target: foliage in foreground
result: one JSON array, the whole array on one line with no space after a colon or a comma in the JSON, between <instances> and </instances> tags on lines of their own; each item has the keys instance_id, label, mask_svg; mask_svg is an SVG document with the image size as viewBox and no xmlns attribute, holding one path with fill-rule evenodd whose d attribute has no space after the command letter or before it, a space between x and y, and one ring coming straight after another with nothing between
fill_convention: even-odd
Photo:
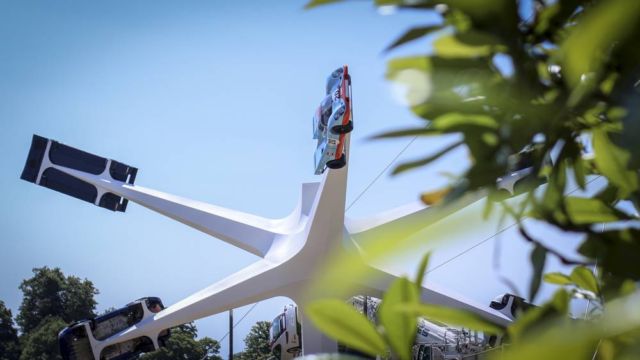
<instances>
[{"instance_id":1,"label":"foliage in foreground","mask_svg":"<svg viewBox=\"0 0 640 360\"><path fill-rule=\"evenodd\" d=\"M533 300L543 279L560 287L551 300L540 307L525 313L506 329L511 345L504 357L508 359L536 359L540 358L591 359L632 358L640 348L640 304L635 285L640 279L640 235L638 228L640 148L634 140L640 135L640 48L636 45L640 34L640 2L621 0L559 0L555 1L473 0L375 0L373 4L401 10L435 11L441 14L441 22L412 28L390 45L387 50L422 39L431 40L432 53L392 59L388 64L387 79L407 88L407 104L423 122L420 126L384 133L378 138L449 135L458 137L450 145L421 159L400 165L394 170L395 174L427 165L460 148L466 148L472 161L465 172L447 188L423 194L422 198L428 205L443 206L466 194L488 190L487 215L496 207L517 222L520 235L532 244L531 260L533 272L528 295ZM326 333L370 354L383 354L389 349L402 359L407 359L409 322L382 324L383 336L376 329L354 321L325 328ZM496 190L496 179L506 173L513 164L513 155L524 150L532 154L532 175L528 185L515 191L524 193L517 204L500 200L505 196ZM584 239L578 250L581 257L573 258L549 247L533 236L524 221L528 218L543 222L563 231L582 235ZM569 305L572 298L591 299L591 311L583 321L568 320ZM347 310L336 302L324 301L316 304L316 324L322 324L335 311ZM543 274L547 256L554 256L565 264L576 266L570 274ZM572 196L576 189L584 190L596 179L603 179L607 186L590 195ZM313 0L307 8L339 0ZM413 303L408 291L403 301ZM541 182L547 185L534 191Z\"/></svg>"}]
</instances>

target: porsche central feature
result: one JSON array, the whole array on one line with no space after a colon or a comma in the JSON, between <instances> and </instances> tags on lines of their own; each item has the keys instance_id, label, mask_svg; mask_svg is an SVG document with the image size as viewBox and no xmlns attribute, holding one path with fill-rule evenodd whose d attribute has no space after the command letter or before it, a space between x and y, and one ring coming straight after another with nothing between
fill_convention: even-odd
<instances>
[{"instance_id":1,"label":"porsche central feature","mask_svg":"<svg viewBox=\"0 0 640 360\"><path fill-rule=\"evenodd\" d=\"M318 108L313 118L313 138L318 140L314 158L315 162L315 174L318 175L322 174L326 168L334 169L343 168L346 164L346 158L345 147L346 135L353 130L351 84L351 78L348 72L348 68L346 65L333 71L327 79L325 96Z\"/></svg>"}]
</instances>

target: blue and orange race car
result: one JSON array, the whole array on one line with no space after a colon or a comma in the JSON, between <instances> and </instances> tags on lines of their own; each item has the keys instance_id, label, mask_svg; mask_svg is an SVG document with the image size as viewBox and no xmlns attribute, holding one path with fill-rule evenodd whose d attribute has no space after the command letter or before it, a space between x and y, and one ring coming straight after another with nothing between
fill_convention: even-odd
<instances>
[{"instance_id":1,"label":"blue and orange race car","mask_svg":"<svg viewBox=\"0 0 640 360\"><path fill-rule=\"evenodd\" d=\"M317 110L313 118L313 138L318 140L317 147L314 158L315 162L315 174L318 175L323 173L326 168L335 169L344 167L346 163L345 146L346 135L353 130L351 94L351 79L346 65L333 71L327 79L326 88L326 95Z\"/></svg>"}]
</instances>

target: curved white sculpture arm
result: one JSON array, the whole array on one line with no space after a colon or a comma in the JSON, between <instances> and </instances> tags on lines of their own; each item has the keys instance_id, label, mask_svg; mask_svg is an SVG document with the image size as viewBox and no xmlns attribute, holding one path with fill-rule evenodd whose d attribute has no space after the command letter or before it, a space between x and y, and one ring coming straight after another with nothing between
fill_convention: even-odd
<instances>
[{"instance_id":1,"label":"curved white sculpture arm","mask_svg":"<svg viewBox=\"0 0 640 360\"><path fill-rule=\"evenodd\" d=\"M300 210L296 211L286 219L270 219L228 209L139 186L131 185L112 179L108 176L92 174L52 164L50 166L93 185L102 192L111 192L201 231L258 256L264 257L277 235L286 234L291 231L290 224L296 221L295 217L300 217Z\"/></svg>"},{"instance_id":2,"label":"curved white sculpture arm","mask_svg":"<svg viewBox=\"0 0 640 360\"><path fill-rule=\"evenodd\" d=\"M424 229L430 225L479 200L486 197L486 192L480 191L463 196L450 203L440 206L429 207L418 201L362 219L354 219L345 217L345 225L348 231L355 240L359 242L365 241L383 236L392 234L395 239L404 239Z\"/></svg>"}]
</instances>

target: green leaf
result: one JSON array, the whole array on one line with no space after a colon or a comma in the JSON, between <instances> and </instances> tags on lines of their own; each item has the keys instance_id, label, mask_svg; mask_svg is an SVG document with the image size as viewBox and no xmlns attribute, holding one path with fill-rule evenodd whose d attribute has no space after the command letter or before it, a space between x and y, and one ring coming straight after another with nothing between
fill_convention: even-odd
<instances>
[{"instance_id":1,"label":"green leaf","mask_svg":"<svg viewBox=\"0 0 640 360\"><path fill-rule=\"evenodd\" d=\"M600 318L595 321L580 321L570 320L560 314L550 318L538 327L538 331L534 332L524 341L515 342L503 352L498 355L501 360L527 360L550 359L562 359L567 360L590 359L594 358L594 351L602 339L615 339L622 334L631 334L634 344L637 339L637 332L640 328L640 311L637 305L640 297L637 293L630 296L614 300L607 303L606 310ZM627 359L637 358L637 347L635 353ZM529 315L533 310L524 314ZM616 356L616 360L622 357ZM621 346L623 342L618 342Z\"/></svg>"},{"instance_id":2,"label":"green leaf","mask_svg":"<svg viewBox=\"0 0 640 360\"><path fill-rule=\"evenodd\" d=\"M391 138L411 136L427 136L440 134L442 132L426 127L420 128L413 128L394 131L388 132L373 136L372 139L378 139Z\"/></svg>"},{"instance_id":3,"label":"green leaf","mask_svg":"<svg viewBox=\"0 0 640 360\"><path fill-rule=\"evenodd\" d=\"M634 279L636 281L640 280L640 264L640 230L631 228L629 229L615 230L598 233L590 234L578 249L579 253L590 258L598 258L598 264L602 267L604 272L610 273L618 277Z\"/></svg>"},{"instance_id":4,"label":"green leaf","mask_svg":"<svg viewBox=\"0 0 640 360\"><path fill-rule=\"evenodd\" d=\"M565 316L568 312L570 297L568 292L563 287L555 292L551 300L541 306L532 308L525 312L514 321L507 329L510 337L514 344L518 343L526 335L533 332L546 322L544 321L550 318L554 318L558 316Z\"/></svg>"},{"instance_id":5,"label":"green leaf","mask_svg":"<svg viewBox=\"0 0 640 360\"><path fill-rule=\"evenodd\" d=\"M567 214L573 223L580 225L596 223L610 222L619 221L624 219L624 215L610 206L595 198L567 197L565 200L565 205Z\"/></svg>"},{"instance_id":6,"label":"green leaf","mask_svg":"<svg viewBox=\"0 0 640 360\"><path fill-rule=\"evenodd\" d=\"M629 152L613 144L610 140L606 132L602 130L593 130L593 143L595 154L595 162L599 171L622 190L621 197L625 197L638 188L638 175L633 171L629 171L627 167L630 157Z\"/></svg>"},{"instance_id":7,"label":"green leaf","mask_svg":"<svg viewBox=\"0 0 640 360\"><path fill-rule=\"evenodd\" d=\"M362 357L358 356L354 356L342 354L314 354L312 355L306 355L301 357L297 357L294 359L301 360L362 360ZM271 359L273 358L269 358L267 359ZM235 354L234 357L235 359Z\"/></svg>"},{"instance_id":8,"label":"green leaf","mask_svg":"<svg viewBox=\"0 0 640 360\"><path fill-rule=\"evenodd\" d=\"M315 325L319 329L327 335L353 348L374 356L386 353L386 347L383 338L376 330L373 324L363 315L358 312L351 306L337 299L326 299L314 301L306 306L306 314Z\"/></svg>"},{"instance_id":9,"label":"green leaf","mask_svg":"<svg viewBox=\"0 0 640 360\"><path fill-rule=\"evenodd\" d=\"M573 167L575 179L580 189L585 190L586 188L586 175L587 171L584 160L580 158L577 158L573 164Z\"/></svg>"},{"instance_id":10,"label":"green leaf","mask_svg":"<svg viewBox=\"0 0 640 360\"><path fill-rule=\"evenodd\" d=\"M412 70L429 71L432 69L432 65L428 58L421 56L414 56L410 57L395 58L390 60L387 64L387 70L386 75L387 79L393 80L393 78L397 76L399 72L412 69Z\"/></svg>"},{"instance_id":11,"label":"green leaf","mask_svg":"<svg viewBox=\"0 0 640 360\"><path fill-rule=\"evenodd\" d=\"M306 4L304 8L306 9L310 9L314 8L318 6L330 4L344 1L345 0L312 0Z\"/></svg>"},{"instance_id":12,"label":"green leaf","mask_svg":"<svg viewBox=\"0 0 640 360\"><path fill-rule=\"evenodd\" d=\"M393 59L388 62L386 77L395 83L393 89L397 90L397 95L409 104L413 112L422 118L430 120L449 112L480 114L484 112L487 97L495 95L500 96L504 93L502 89L494 89L494 85L501 77L490 67L488 59L449 59L438 57L431 57L419 56Z\"/></svg>"},{"instance_id":13,"label":"green leaf","mask_svg":"<svg viewBox=\"0 0 640 360\"><path fill-rule=\"evenodd\" d=\"M378 318L381 324L385 329L385 335L394 352L400 359L407 360L411 359L411 348L415 339L417 328L417 319L415 315L410 313L400 313L396 312L396 307L404 305L419 304L419 296L417 287L410 281L403 277L393 282L385 294L378 311Z\"/></svg>"},{"instance_id":14,"label":"green leaf","mask_svg":"<svg viewBox=\"0 0 640 360\"><path fill-rule=\"evenodd\" d=\"M590 270L583 266L576 266L573 270L570 276L572 282L581 288L592 292L595 294L599 294L597 280L594 275Z\"/></svg>"},{"instance_id":15,"label":"green leaf","mask_svg":"<svg viewBox=\"0 0 640 360\"><path fill-rule=\"evenodd\" d=\"M412 28L406 32L386 48L385 51L389 51L399 46L422 37L435 31L441 30L443 26L425 26L419 27Z\"/></svg>"},{"instance_id":16,"label":"green leaf","mask_svg":"<svg viewBox=\"0 0 640 360\"><path fill-rule=\"evenodd\" d=\"M424 166L438 159L450 151L463 144L463 142L456 142L448 146L434 154L425 158L418 160L410 162L403 163L398 166L393 170L392 175L395 175L408 170Z\"/></svg>"},{"instance_id":17,"label":"green leaf","mask_svg":"<svg viewBox=\"0 0 640 360\"><path fill-rule=\"evenodd\" d=\"M479 129L494 130L498 128L499 126L498 122L492 117L485 115L480 115L456 113L447 113L436 118L431 124L432 128L435 130L439 130L443 132L458 132L475 131Z\"/></svg>"},{"instance_id":18,"label":"green leaf","mask_svg":"<svg viewBox=\"0 0 640 360\"><path fill-rule=\"evenodd\" d=\"M599 1L595 6L588 7L580 17L577 25L569 29L569 35L561 46L559 54L563 63L564 74L569 85L575 87L582 85L585 75L594 75L599 78L609 58L613 46L635 41L634 33L638 17L640 17L640 2L624 0ZM590 84L593 91L599 82L598 81Z\"/></svg>"},{"instance_id":19,"label":"green leaf","mask_svg":"<svg viewBox=\"0 0 640 360\"><path fill-rule=\"evenodd\" d=\"M471 58L488 57L498 52L507 50L494 36L479 32L471 31L460 34L447 35L441 37L433 43L434 53L439 56L445 58Z\"/></svg>"},{"instance_id":20,"label":"green leaf","mask_svg":"<svg viewBox=\"0 0 640 360\"><path fill-rule=\"evenodd\" d=\"M529 297L530 301L534 300L540 287L541 283L542 276L546 260L547 250L540 245L536 245L534 249L531 254L531 261L533 269L533 273L530 285Z\"/></svg>"},{"instance_id":21,"label":"green leaf","mask_svg":"<svg viewBox=\"0 0 640 360\"><path fill-rule=\"evenodd\" d=\"M396 307L398 312L408 312L415 315L421 316L427 319L441 322L446 324L464 327L473 330L481 331L492 334L500 334L504 332L503 328L484 319L472 312L466 310L458 309L442 306L427 304L415 304L411 305L404 305Z\"/></svg>"},{"instance_id":22,"label":"green leaf","mask_svg":"<svg viewBox=\"0 0 640 360\"><path fill-rule=\"evenodd\" d=\"M418 288L421 289L422 287L428 266L429 261L431 254L432 253L428 252L422 258L419 265L418 270L416 277L415 283Z\"/></svg>"},{"instance_id":23,"label":"green leaf","mask_svg":"<svg viewBox=\"0 0 640 360\"><path fill-rule=\"evenodd\" d=\"M544 275L544 281L548 283L560 285L569 285L573 284L573 283L570 277L564 274L558 272L554 272L552 273L548 273Z\"/></svg>"}]
</instances>

